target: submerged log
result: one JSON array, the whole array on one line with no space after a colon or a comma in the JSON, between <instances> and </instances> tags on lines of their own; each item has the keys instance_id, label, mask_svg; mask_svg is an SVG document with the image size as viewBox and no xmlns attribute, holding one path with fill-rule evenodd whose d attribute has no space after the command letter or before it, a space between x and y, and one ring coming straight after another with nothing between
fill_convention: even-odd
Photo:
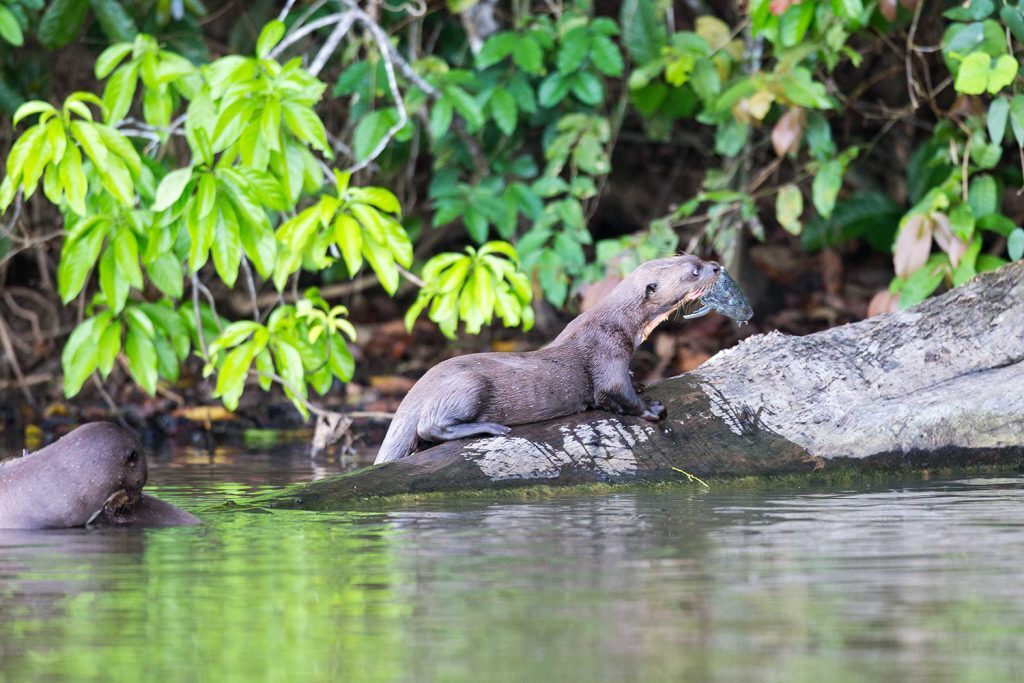
<instances>
[{"instance_id":1,"label":"submerged log","mask_svg":"<svg viewBox=\"0 0 1024 683\"><path fill-rule=\"evenodd\" d=\"M513 428L509 436L469 439L437 445L403 460L332 477L295 488L272 499L272 506L317 509L336 509L353 498L462 489L680 479L679 469L701 478L778 474L854 465L861 468L959 466L982 464L1020 465L1024 460L1024 263L1018 261L910 309L800 337L772 333L754 336L716 355L698 369L650 387L644 396L664 402L669 416L661 424L595 411Z\"/></svg>"}]
</instances>

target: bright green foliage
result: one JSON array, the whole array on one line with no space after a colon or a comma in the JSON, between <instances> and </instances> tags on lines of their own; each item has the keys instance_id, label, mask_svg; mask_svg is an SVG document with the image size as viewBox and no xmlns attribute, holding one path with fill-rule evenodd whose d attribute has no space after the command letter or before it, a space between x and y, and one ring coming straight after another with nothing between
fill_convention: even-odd
<instances>
[{"instance_id":1,"label":"bright green foliage","mask_svg":"<svg viewBox=\"0 0 1024 683\"><path fill-rule=\"evenodd\" d=\"M305 261L320 270L329 266L336 260L327 253L332 244L340 251L349 275L354 276L360 269L365 258L377 275L386 291L393 295L399 284L398 266L411 267L413 258L412 243L397 217L401 209L398 199L387 189L376 187L353 188L349 186L350 174L335 171L335 195L323 194L318 201L281 225L277 232L277 240L288 248L279 252L273 276L277 289L282 289L289 276Z\"/></svg>"},{"instance_id":2,"label":"bright green foliage","mask_svg":"<svg viewBox=\"0 0 1024 683\"><path fill-rule=\"evenodd\" d=\"M75 342L117 338L139 384L151 391L172 358L133 316L159 292L183 320L193 319L205 279L215 276L229 288L270 281L279 292L294 291L303 272L352 277L371 270L389 294L418 266L412 243L438 228L443 240L472 243L464 253L422 254L424 286L406 317L410 325L423 311L451 337L462 320L470 334L493 321L530 327L532 288L560 307L588 280L679 249L683 224L701 247L731 264L748 233L759 240L776 224L813 250L856 238L895 257L892 287L904 306L998 265L1024 252L1024 233L1003 210L1004 190L1020 181L1005 145L1024 146L1024 92L1019 91L1017 54L1024 39L1024 9L986 1L952 5L941 17L940 53L918 50L905 77L918 78L921 67L948 69L948 80L908 84L909 111L938 113L931 139L911 152L899 201L855 173L898 133L894 124L867 140L845 125L864 97L842 89L867 53L906 29L913 15L895 4L848 0L752 0L741 17L672 17L661 0L625 0L615 16L595 16L594 3L512 4L494 31L471 37L464 30L472 20L439 11L417 18L399 9L381 12L379 33L357 21L327 58L337 77L331 92L349 119L329 136L318 112L326 86L301 65L324 63L312 58L331 27L297 42L289 40L290 23L268 20L248 56L232 53L213 61L176 31L203 12L194 1L172 10L162 2L146 17L131 2L0 0L0 41L16 46L30 35L50 46L69 42L92 17L111 42L94 65L104 96L75 92L58 109L38 101L22 105L14 122L25 127L12 149L0 189L0 210L39 188L63 212L67 233L56 278L64 302L97 292L97 312ZM310 294L307 299L224 326L206 308L190 324L191 352L202 354L226 404L235 405L251 372L267 387L275 377L304 410L308 387L325 392L334 378L350 377L344 311ZM642 231L595 242L591 224L626 129L631 138L670 142L688 160L684 175L703 174L699 191L685 198L663 177L665 212ZM112 364L76 347L65 359L73 391L96 369L105 376ZM922 103L945 89L962 98L948 113ZM475 3L450 2L449 12L463 12ZM10 102L6 81L0 83L0 106Z\"/></svg>"},{"instance_id":3,"label":"bright green foliage","mask_svg":"<svg viewBox=\"0 0 1024 683\"><path fill-rule=\"evenodd\" d=\"M527 330L533 326L534 316L530 303L532 291L528 278L517 269L518 259L515 249L507 242L491 241L476 249L467 246L466 254L442 253L435 256L425 264L422 273L425 284L404 319L410 331L416 319L429 306L429 318L436 323L446 336L454 338L459 319L466 321L466 332L476 334L497 315L506 327L521 326Z\"/></svg>"},{"instance_id":4,"label":"bright green foliage","mask_svg":"<svg viewBox=\"0 0 1024 683\"><path fill-rule=\"evenodd\" d=\"M213 396L221 398L227 408L234 410L244 390L250 369L255 365L261 387L266 390L274 380L281 381L286 394L302 414L308 417L307 396L307 382L321 395L329 390L335 377L343 381L350 380L354 370L354 361L344 336L355 342L355 329L344 317L348 311L342 305L330 308L315 290L310 290L298 304L278 307L271 314L266 325L253 321L237 321L224 328L208 349L209 360L204 369L204 376L209 376L217 368L217 382Z\"/></svg>"},{"instance_id":5,"label":"bright green foliage","mask_svg":"<svg viewBox=\"0 0 1024 683\"><path fill-rule=\"evenodd\" d=\"M192 285L193 306L183 304L185 276L200 273L207 264L228 287L235 287L246 264L281 290L302 269L321 271L340 261L351 278L367 262L389 294L397 291L401 269L413 267L413 246L402 223L399 199L385 188L350 186L350 172L328 172L314 153L329 159L333 156L323 124L314 109L326 86L302 68L299 57L282 65L268 55L285 33L284 25L274 20L260 33L254 58L230 55L198 68L145 34L111 45L97 58L96 76L106 80L103 99L89 93L72 93L59 110L38 100L20 106L14 124L36 117L11 149L0 194L0 209L7 209L18 193L27 200L41 184L47 198L63 210L67 230L57 274L59 292L65 304L85 294L94 271L99 291L92 306L98 310L75 329L62 356L68 396L75 395L93 372L107 378L118 357L139 386L152 395L159 380L173 382L191 350L205 356L207 374L217 371L216 395L234 409L252 369L264 390L277 380L301 412L307 413L307 385L323 395L336 378L347 382L355 368L344 338L356 336L343 306L330 307L314 290L294 306L278 306L263 323L252 320L224 324L200 301L196 283ZM505 287L480 306L463 303L446 323L455 326L461 317L473 333L496 311L507 325L514 315L506 310L508 281L517 284L514 320L528 324L529 281L509 260L493 255L486 261ZM184 137L190 155L181 167L157 162L157 150L174 135ZM144 121L153 134L135 132L125 119L140 100ZM146 279L166 297L158 303L145 302ZM119 127L150 141L143 155ZM507 244L496 249L515 258L515 251ZM99 109L103 118L96 121L91 105ZM483 274L472 290L482 292Z\"/></svg>"}]
</instances>

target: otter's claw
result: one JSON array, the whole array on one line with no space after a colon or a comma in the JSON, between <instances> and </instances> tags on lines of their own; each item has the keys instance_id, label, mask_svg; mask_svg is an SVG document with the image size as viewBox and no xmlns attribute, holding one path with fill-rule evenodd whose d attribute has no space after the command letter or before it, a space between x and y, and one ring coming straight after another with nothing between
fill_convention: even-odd
<instances>
[{"instance_id":1,"label":"otter's claw","mask_svg":"<svg viewBox=\"0 0 1024 683\"><path fill-rule=\"evenodd\" d=\"M664 418L666 414L666 409L660 401L655 400L647 404L645 412L640 415L641 418L653 422L657 422Z\"/></svg>"}]
</instances>

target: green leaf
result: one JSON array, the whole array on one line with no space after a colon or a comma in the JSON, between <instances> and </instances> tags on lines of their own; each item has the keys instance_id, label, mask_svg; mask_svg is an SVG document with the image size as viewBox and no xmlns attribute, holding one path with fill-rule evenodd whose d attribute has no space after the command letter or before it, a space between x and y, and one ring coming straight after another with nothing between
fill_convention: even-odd
<instances>
[{"instance_id":1,"label":"green leaf","mask_svg":"<svg viewBox=\"0 0 1024 683\"><path fill-rule=\"evenodd\" d=\"M0 37L10 44L17 47L22 45L24 41L23 33L16 17L7 7L0 5Z\"/></svg>"},{"instance_id":2,"label":"green leaf","mask_svg":"<svg viewBox=\"0 0 1024 683\"><path fill-rule=\"evenodd\" d=\"M392 296L397 290L399 282L399 274L391 253L386 247L372 238L368 233L363 236L363 256L377 275L383 287Z\"/></svg>"},{"instance_id":3,"label":"green leaf","mask_svg":"<svg viewBox=\"0 0 1024 683\"><path fill-rule=\"evenodd\" d=\"M516 47L520 40L519 36L511 32L506 31L497 33L489 37L484 43L476 58L477 65L479 69L485 69L497 63L511 54Z\"/></svg>"},{"instance_id":4,"label":"green leaf","mask_svg":"<svg viewBox=\"0 0 1024 683\"><path fill-rule=\"evenodd\" d=\"M240 229L236 215L233 209L230 205L222 203L216 219L215 238L211 246L211 250L216 271L221 279L229 288L233 288L237 278L242 255L242 248L240 236Z\"/></svg>"},{"instance_id":5,"label":"green leaf","mask_svg":"<svg viewBox=\"0 0 1024 683\"><path fill-rule=\"evenodd\" d=\"M943 271L931 263L913 272L907 279L900 293L900 308L907 308L924 300L934 292L942 282L943 276Z\"/></svg>"},{"instance_id":6,"label":"green leaf","mask_svg":"<svg viewBox=\"0 0 1024 683\"><path fill-rule=\"evenodd\" d=\"M975 218L970 204L960 203L948 215L952 232L960 239L966 241L970 240L973 235L975 226Z\"/></svg>"},{"instance_id":7,"label":"green leaf","mask_svg":"<svg viewBox=\"0 0 1024 683\"><path fill-rule=\"evenodd\" d=\"M1008 5L1001 8L1000 13L1000 17L1011 33L1018 41L1024 42L1024 9L1020 6L1010 6Z\"/></svg>"},{"instance_id":8,"label":"green leaf","mask_svg":"<svg viewBox=\"0 0 1024 683\"><path fill-rule=\"evenodd\" d=\"M591 64L605 75L611 77L621 77L624 70L624 62L618 47L610 38L604 35L595 35L591 37L590 54Z\"/></svg>"},{"instance_id":9,"label":"green leaf","mask_svg":"<svg viewBox=\"0 0 1024 683\"><path fill-rule=\"evenodd\" d=\"M265 58L274 47L279 43L285 32L285 24L281 21L276 19L267 23L262 30L257 40L255 51L257 57L261 59Z\"/></svg>"},{"instance_id":10,"label":"green leaf","mask_svg":"<svg viewBox=\"0 0 1024 683\"><path fill-rule=\"evenodd\" d=\"M129 42L121 42L108 46L98 57L95 65L94 72L97 79L105 79L114 69L128 54L132 52L132 44Z\"/></svg>"},{"instance_id":11,"label":"green leaf","mask_svg":"<svg viewBox=\"0 0 1024 683\"><path fill-rule=\"evenodd\" d=\"M795 184L788 184L779 191L776 200L776 217L780 225L790 234L797 235L801 234L802 226L800 219L803 212L803 195Z\"/></svg>"},{"instance_id":12,"label":"green leaf","mask_svg":"<svg viewBox=\"0 0 1024 683\"><path fill-rule=\"evenodd\" d=\"M954 84L955 89L960 92L977 95L985 92L988 85L992 58L984 52L976 51L966 56L961 63Z\"/></svg>"},{"instance_id":13,"label":"green leaf","mask_svg":"<svg viewBox=\"0 0 1024 683\"><path fill-rule=\"evenodd\" d=\"M349 276L354 276L359 270L362 264L362 231L357 221L350 214L339 212L336 217L333 227L334 238L343 256Z\"/></svg>"},{"instance_id":14,"label":"green leaf","mask_svg":"<svg viewBox=\"0 0 1024 683\"><path fill-rule=\"evenodd\" d=\"M174 204L181 196L192 177L193 170L191 166L170 171L161 181L157 188L155 199L151 209L158 212L165 210ZM209 213L209 209L198 215L203 216ZM209 178L209 175L204 175L203 179Z\"/></svg>"},{"instance_id":15,"label":"green leaf","mask_svg":"<svg viewBox=\"0 0 1024 683\"><path fill-rule=\"evenodd\" d=\"M812 201L819 214L825 218L830 217L836 201L837 196L842 184L842 178L844 169L842 164L837 158L822 164L812 183Z\"/></svg>"},{"instance_id":16,"label":"green leaf","mask_svg":"<svg viewBox=\"0 0 1024 683\"><path fill-rule=\"evenodd\" d=\"M490 100L489 105L492 116L499 129L506 135L512 135L516 128L518 112L514 96L507 89L499 89L495 91Z\"/></svg>"},{"instance_id":17,"label":"green leaf","mask_svg":"<svg viewBox=\"0 0 1024 683\"><path fill-rule=\"evenodd\" d=\"M225 357L223 362L218 369L216 387L213 395L220 398L226 407L230 410L236 410L239 399L244 390L248 372L254 358L258 352L253 342L248 341L231 350Z\"/></svg>"},{"instance_id":18,"label":"green leaf","mask_svg":"<svg viewBox=\"0 0 1024 683\"><path fill-rule=\"evenodd\" d=\"M1004 137L1010 111L1010 101L1004 97L1000 97L995 99L990 103L987 115L987 129L991 142L996 145L1000 145Z\"/></svg>"},{"instance_id":19,"label":"green leaf","mask_svg":"<svg viewBox=\"0 0 1024 683\"><path fill-rule=\"evenodd\" d=\"M356 127L353 138L353 145L355 157L358 161L366 161L399 119L397 111L391 107L372 112L360 120Z\"/></svg>"},{"instance_id":20,"label":"green leaf","mask_svg":"<svg viewBox=\"0 0 1024 683\"><path fill-rule=\"evenodd\" d=\"M1019 65L1016 59L1010 55L1001 55L996 59L988 76L987 91L991 94L996 94L1004 88L1012 83L1017 76Z\"/></svg>"},{"instance_id":21,"label":"green leaf","mask_svg":"<svg viewBox=\"0 0 1024 683\"><path fill-rule=\"evenodd\" d=\"M285 394L291 398L295 406L304 415L308 415L305 405L296 398L305 398L307 394L302 356L296 347L285 341L278 339L273 346L273 353L278 373L285 382L284 387Z\"/></svg>"},{"instance_id":22,"label":"green leaf","mask_svg":"<svg viewBox=\"0 0 1024 683\"><path fill-rule=\"evenodd\" d=\"M442 97L433 104L430 111L428 127L429 133L432 139L436 141L443 137L449 129L453 116L453 106L449 99Z\"/></svg>"},{"instance_id":23,"label":"green leaf","mask_svg":"<svg viewBox=\"0 0 1024 683\"><path fill-rule=\"evenodd\" d=\"M86 210L87 179L82 166L81 155L77 147L69 147L60 163L59 172L60 178L68 204L73 211L80 216L85 216Z\"/></svg>"},{"instance_id":24,"label":"green leaf","mask_svg":"<svg viewBox=\"0 0 1024 683\"><path fill-rule=\"evenodd\" d=\"M975 218L979 219L997 212L999 208L998 188L995 179L989 175L981 175L973 177L970 183L968 194L968 200Z\"/></svg>"},{"instance_id":25,"label":"green leaf","mask_svg":"<svg viewBox=\"0 0 1024 683\"><path fill-rule=\"evenodd\" d=\"M564 99L568 94L573 83L572 79L563 77L560 73L553 73L546 78L541 84L538 91L538 102L546 108L550 108L556 105Z\"/></svg>"},{"instance_id":26,"label":"green leaf","mask_svg":"<svg viewBox=\"0 0 1024 683\"><path fill-rule=\"evenodd\" d=\"M1016 94L1011 98L1010 107L1010 123L1018 146L1024 146L1024 94Z\"/></svg>"},{"instance_id":27,"label":"green leaf","mask_svg":"<svg viewBox=\"0 0 1024 683\"><path fill-rule=\"evenodd\" d=\"M1007 253L1011 260L1020 260L1024 254L1024 229L1018 227L1010 234L1007 245Z\"/></svg>"},{"instance_id":28,"label":"green leaf","mask_svg":"<svg viewBox=\"0 0 1024 683\"><path fill-rule=\"evenodd\" d=\"M133 18L123 7L123 3L116 0L90 0L94 16L106 36L112 41L132 41L138 33L138 29Z\"/></svg>"},{"instance_id":29,"label":"green leaf","mask_svg":"<svg viewBox=\"0 0 1024 683\"><path fill-rule=\"evenodd\" d=\"M445 89L445 97L450 100L454 108L466 121L472 129L479 129L484 123L484 117L480 104L470 95L464 90L456 86L450 86Z\"/></svg>"},{"instance_id":30,"label":"green leaf","mask_svg":"<svg viewBox=\"0 0 1024 683\"><path fill-rule=\"evenodd\" d=\"M12 119L12 125L15 126L22 120L28 116L39 113L48 112L55 112L55 108L47 102L39 100L33 100L22 104L18 107Z\"/></svg>"},{"instance_id":31,"label":"green leaf","mask_svg":"<svg viewBox=\"0 0 1024 683\"><path fill-rule=\"evenodd\" d=\"M573 76L571 80L571 91L581 102L592 106L596 106L601 104L604 98L604 89L600 78L591 72L585 71L580 71Z\"/></svg>"},{"instance_id":32,"label":"green leaf","mask_svg":"<svg viewBox=\"0 0 1024 683\"><path fill-rule=\"evenodd\" d=\"M138 242L133 232L127 228L123 228L117 234L113 241L114 257L120 277L139 290L143 287L143 282L139 259Z\"/></svg>"},{"instance_id":33,"label":"green leaf","mask_svg":"<svg viewBox=\"0 0 1024 683\"><path fill-rule=\"evenodd\" d=\"M89 274L97 260L106 234L105 225L98 217L91 220L84 219L88 224L76 235L65 240L62 250L57 275L58 288L63 303L67 304L82 291Z\"/></svg>"},{"instance_id":34,"label":"green leaf","mask_svg":"<svg viewBox=\"0 0 1024 683\"><path fill-rule=\"evenodd\" d=\"M639 64L651 62L659 57L667 39L667 32L654 2L650 0L627 0L621 4L620 21L626 46L634 61Z\"/></svg>"},{"instance_id":35,"label":"green leaf","mask_svg":"<svg viewBox=\"0 0 1024 683\"><path fill-rule=\"evenodd\" d=\"M89 6L89 0L53 0L42 15L37 33L40 42L48 48L52 49L65 46L75 38L86 16Z\"/></svg>"},{"instance_id":36,"label":"green leaf","mask_svg":"<svg viewBox=\"0 0 1024 683\"><path fill-rule=\"evenodd\" d=\"M108 246L99 261L99 277L100 287L112 311L117 314L123 309L127 301L129 290L129 283L118 271L115 251L112 246Z\"/></svg>"},{"instance_id":37,"label":"green leaf","mask_svg":"<svg viewBox=\"0 0 1024 683\"><path fill-rule=\"evenodd\" d=\"M519 36L515 42L512 51L513 60L515 64L525 72L536 75L543 72L543 55L542 48L532 36L528 35Z\"/></svg>"},{"instance_id":38,"label":"green leaf","mask_svg":"<svg viewBox=\"0 0 1024 683\"><path fill-rule=\"evenodd\" d=\"M150 279L157 288L166 295L174 299L180 299L183 293L183 280L182 265L178 258L172 253L163 253L145 266Z\"/></svg>"},{"instance_id":39,"label":"green leaf","mask_svg":"<svg viewBox=\"0 0 1024 683\"><path fill-rule=\"evenodd\" d=\"M558 71L563 74L571 74L580 68L586 59L590 48L590 37L586 28L581 26L568 31L563 38L557 57L556 63Z\"/></svg>"},{"instance_id":40,"label":"green leaf","mask_svg":"<svg viewBox=\"0 0 1024 683\"><path fill-rule=\"evenodd\" d=\"M991 15L995 9L995 5L993 0L971 0L942 13L945 18L957 21L975 21L984 19Z\"/></svg>"},{"instance_id":41,"label":"green leaf","mask_svg":"<svg viewBox=\"0 0 1024 683\"><path fill-rule=\"evenodd\" d=\"M99 337L96 352L97 366L102 376L106 378L112 370L117 354L121 351L122 323L118 320L114 320L103 330Z\"/></svg>"},{"instance_id":42,"label":"green leaf","mask_svg":"<svg viewBox=\"0 0 1024 683\"><path fill-rule=\"evenodd\" d=\"M69 398L74 396L80 391L83 384L97 367L98 359L98 350L97 339L109 323L109 313L84 320L74 329L64 346L61 357L65 396Z\"/></svg>"}]
</instances>

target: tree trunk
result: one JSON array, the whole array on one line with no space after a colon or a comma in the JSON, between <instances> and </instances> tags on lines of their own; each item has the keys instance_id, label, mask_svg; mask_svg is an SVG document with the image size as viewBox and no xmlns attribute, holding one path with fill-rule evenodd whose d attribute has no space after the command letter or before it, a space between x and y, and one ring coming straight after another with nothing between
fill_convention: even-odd
<instances>
[{"instance_id":1,"label":"tree trunk","mask_svg":"<svg viewBox=\"0 0 1024 683\"><path fill-rule=\"evenodd\" d=\"M910 309L801 337L772 333L754 336L717 355L696 370L652 386L644 396L664 402L669 416L659 424L597 411L514 428L509 436L462 440L441 444L402 460L318 481L275 496L273 506L327 509L342 507L346 500L362 497L475 488L482 489L540 484L563 485L596 482L659 481L682 478L677 468L701 478L776 474L842 466L923 468L939 465L1020 464L1024 457L1024 265L1019 261Z\"/></svg>"}]
</instances>

